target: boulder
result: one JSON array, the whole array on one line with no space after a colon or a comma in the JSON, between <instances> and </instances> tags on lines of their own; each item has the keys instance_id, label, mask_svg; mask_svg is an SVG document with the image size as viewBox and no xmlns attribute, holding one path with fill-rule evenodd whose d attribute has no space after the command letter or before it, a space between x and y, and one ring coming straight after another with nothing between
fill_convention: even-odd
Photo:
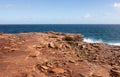
<instances>
[{"instance_id":1,"label":"boulder","mask_svg":"<svg viewBox=\"0 0 120 77\"><path fill-rule=\"evenodd\" d=\"M83 35L77 34L72 34L74 35L70 34L72 35L65 35L67 36L63 37L63 40L68 41L82 41L83 39Z\"/></svg>"},{"instance_id":2,"label":"boulder","mask_svg":"<svg viewBox=\"0 0 120 77\"><path fill-rule=\"evenodd\" d=\"M64 69L60 68L54 68L50 71L57 74L64 73L66 71Z\"/></svg>"}]
</instances>

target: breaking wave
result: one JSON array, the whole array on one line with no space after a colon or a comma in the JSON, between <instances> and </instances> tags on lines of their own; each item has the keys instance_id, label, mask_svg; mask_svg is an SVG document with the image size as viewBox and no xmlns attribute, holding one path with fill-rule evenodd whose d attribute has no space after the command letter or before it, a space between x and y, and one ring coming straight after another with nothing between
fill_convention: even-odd
<instances>
[{"instance_id":1,"label":"breaking wave","mask_svg":"<svg viewBox=\"0 0 120 77\"><path fill-rule=\"evenodd\" d=\"M120 46L120 42L116 42L118 43L114 42L105 42L101 39L95 40L97 39L88 38L84 38L83 40L84 42L93 43L105 43L111 45Z\"/></svg>"},{"instance_id":2,"label":"breaking wave","mask_svg":"<svg viewBox=\"0 0 120 77\"><path fill-rule=\"evenodd\" d=\"M120 43L106 43L110 45L120 46Z\"/></svg>"}]
</instances>

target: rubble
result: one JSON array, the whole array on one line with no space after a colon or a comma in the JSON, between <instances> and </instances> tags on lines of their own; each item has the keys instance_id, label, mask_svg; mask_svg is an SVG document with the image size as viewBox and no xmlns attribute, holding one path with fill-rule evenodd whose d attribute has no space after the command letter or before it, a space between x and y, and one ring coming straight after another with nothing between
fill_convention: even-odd
<instances>
[{"instance_id":1,"label":"rubble","mask_svg":"<svg viewBox=\"0 0 120 77\"><path fill-rule=\"evenodd\" d=\"M26 33L10 34L0 33L0 77L120 77L120 46L115 46L109 45L102 43L87 43L82 41L82 40L84 36L80 34L73 34L53 32L51 31L52 32L38 33Z\"/></svg>"}]
</instances>

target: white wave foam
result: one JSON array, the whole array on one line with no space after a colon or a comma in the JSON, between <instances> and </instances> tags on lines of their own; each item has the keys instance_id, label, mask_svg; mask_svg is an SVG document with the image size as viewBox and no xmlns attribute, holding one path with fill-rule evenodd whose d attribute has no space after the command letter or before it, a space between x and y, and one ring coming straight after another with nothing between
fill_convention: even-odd
<instances>
[{"instance_id":1,"label":"white wave foam","mask_svg":"<svg viewBox=\"0 0 120 77\"><path fill-rule=\"evenodd\" d=\"M88 38L84 38L83 40L84 42L93 43L103 43L103 42L100 38L99 40Z\"/></svg>"},{"instance_id":2,"label":"white wave foam","mask_svg":"<svg viewBox=\"0 0 120 77\"><path fill-rule=\"evenodd\" d=\"M110 45L120 46L120 43L106 43Z\"/></svg>"},{"instance_id":3,"label":"white wave foam","mask_svg":"<svg viewBox=\"0 0 120 77\"><path fill-rule=\"evenodd\" d=\"M90 38L84 38L83 40L84 42L93 43L105 43L111 45L120 46L120 45L119 41L118 43L112 42L104 42L103 40L99 39L98 40Z\"/></svg>"}]
</instances>

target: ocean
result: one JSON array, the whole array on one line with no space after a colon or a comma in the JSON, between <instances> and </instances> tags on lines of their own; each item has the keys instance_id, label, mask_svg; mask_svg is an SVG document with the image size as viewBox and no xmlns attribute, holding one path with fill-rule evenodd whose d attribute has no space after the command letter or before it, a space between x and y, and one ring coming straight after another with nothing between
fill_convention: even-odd
<instances>
[{"instance_id":1,"label":"ocean","mask_svg":"<svg viewBox=\"0 0 120 77\"><path fill-rule=\"evenodd\" d=\"M85 36L83 40L83 41L93 43L105 43L113 45L117 45L120 46L120 25L110 24L109 25L103 24L25 24L27 25L23 24L13 24L15 25L9 24L8 25L6 24L4 25L0 25L0 32L9 33L14 33L29 32L42 32L53 31L57 32L70 33L79 33L84 35Z\"/></svg>"}]
</instances>

